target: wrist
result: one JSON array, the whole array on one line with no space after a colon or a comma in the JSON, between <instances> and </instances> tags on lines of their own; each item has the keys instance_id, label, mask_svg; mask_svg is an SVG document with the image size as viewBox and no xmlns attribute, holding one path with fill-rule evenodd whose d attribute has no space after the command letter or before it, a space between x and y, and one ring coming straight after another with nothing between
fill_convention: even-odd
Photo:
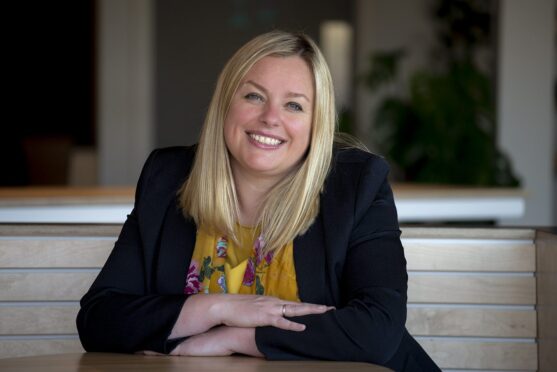
<instances>
[{"instance_id":1,"label":"wrist","mask_svg":"<svg viewBox=\"0 0 557 372\"><path fill-rule=\"evenodd\" d=\"M172 329L168 339L182 337L186 337L203 333L214 327L222 324L222 319L221 310L219 305L223 300L220 294L196 294L188 297L183 305L177 320Z\"/></svg>"},{"instance_id":2,"label":"wrist","mask_svg":"<svg viewBox=\"0 0 557 372\"><path fill-rule=\"evenodd\" d=\"M233 353L238 353L258 357L263 357L263 355L258 349L255 342L255 328L251 327L227 327L228 334L227 335L227 339L230 341L227 346Z\"/></svg>"},{"instance_id":3,"label":"wrist","mask_svg":"<svg viewBox=\"0 0 557 372\"><path fill-rule=\"evenodd\" d=\"M210 321L213 326L217 326L225 324L226 298L227 294L213 294L207 296L209 301L207 308L207 315Z\"/></svg>"},{"instance_id":4,"label":"wrist","mask_svg":"<svg viewBox=\"0 0 557 372\"><path fill-rule=\"evenodd\" d=\"M183 342L182 342L176 346L172 351L170 351L169 355L173 356L184 355L182 349L182 345L185 343Z\"/></svg>"}]
</instances>

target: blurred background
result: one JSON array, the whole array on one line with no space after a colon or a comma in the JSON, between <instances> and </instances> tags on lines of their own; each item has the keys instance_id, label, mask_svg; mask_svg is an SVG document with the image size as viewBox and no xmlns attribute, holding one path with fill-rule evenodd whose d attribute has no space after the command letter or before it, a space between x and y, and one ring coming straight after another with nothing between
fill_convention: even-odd
<instances>
[{"instance_id":1,"label":"blurred background","mask_svg":"<svg viewBox=\"0 0 557 372\"><path fill-rule=\"evenodd\" d=\"M526 206L524 216L509 223L520 225L557 225L556 37L556 0L311 0L299 1L259 0L212 0L197 2L174 0L83 0L79 1L29 2L10 5L13 37L9 37L8 103L2 131L0 187L47 185L90 186L134 185L146 156L156 147L195 144L219 71L234 51L253 36L275 28L306 32L320 44L331 67L336 89L340 129L358 137L373 151L386 157L393 167L392 180L399 183L485 187L520 187L525 192Z\"/></svg>"}]
</instances>

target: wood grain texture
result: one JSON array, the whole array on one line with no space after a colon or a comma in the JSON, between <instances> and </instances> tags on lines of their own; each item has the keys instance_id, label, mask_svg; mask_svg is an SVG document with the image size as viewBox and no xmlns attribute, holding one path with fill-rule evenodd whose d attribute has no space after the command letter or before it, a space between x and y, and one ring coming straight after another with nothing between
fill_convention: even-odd
<instances>
[{"instance_id":1,"label":"wood grain texture","mask_svg":"<svg viewBox=\"0 0 557 372\"><path fill-rule=\"evenodd\" d=\"M533 241L535 237L535 229L513 228L459 228L437 227L407 227L401 226L402 238L418 238L427 239L431 238L446 239L494 239L517 240L526 240Z\"/></svg>"},{"instance_id":2,"label":"wood grain texture","mask_svg":"<svg viewBox=\"0 0 557 372\"><path fill-rule=\"evenodd\" d=\"M403 242L408 263L408 270L441 271L500 271L533 272L535 268L535 248L534 244L485 243L485 241L463 243L456 241L448 243L431 240L414 240L410 239ZM31 268L66 267L70 268L89 267L102 267L114 245L116 238L98 238L85 237L60 239L52 238L12 238L0 239L0 267L9 268Z\"/></svg>"},{"instance_id":3,"label":"wood grain texture","mask_svg":"<svg viewBox=\"0 0 557 372\"><path fill-rule=\"evenodd\" d=\"M419 343L439 366L441 368L466 369L499 370L537 370L537 346L535 343L513 342L473 342L465 340L423 339L418 339Z\"/></svg>"},{"instance_id":4,"label":"wood grain texture","mask_svg":"<svg viewBox=\"0 0 557 372\"><path fill-rule=\"evenodd\" d=\"M0 335L38 335L77 334L76 321L77 314L79 310L79 305L76 301L76 305L57 305L56 303L36 305L4 306L0 306Z\"/></svg>"},{"instance_id":5,"label":"wood grain texture","mask_svg":"<svg viewBox=\"0 0 557 372\"><path fill-rule=\"evenodd\" d=\"M536 267L535 258L535 245L531 243L521 243L479 240L475 241L461 241L457 240L441 241L434 239L421 240L415 239L405 239L403 243L408 270L441 271L475 271L534 272Z\"/></svg>"},{"instance_id":6,"label":"wood grain texture","mask_svg":"<svg viewBox=\"0 0 557 372\"><path fill-rule=\"evenodd\" d=\"M406 327L413 336L462 336L473 337L536 338L536 310L518 310L483 308L457 308L435 307L421 307L415 308L411 307L408 309Z\"/></svg>"},{"instance_id":7,"label":"wood grain texture","mask_svg":"<svg viewBox=\"0 0 557 372\"><path fill-rule=\"evenodd\" d=\"M484 275L480 274L460 275L427 274L425 275L410 275L408 283L408 303L417 303L480 304L503 304L532 305L536 303L535 277L525 276Z\"/></svg>"},{"instance_id":8,"label":"wood grain texture","mask_svg":"<svg viewBox=\"0 0 557 372\"><path fill-rule=\"evenodd\" d=\"M0 187L0 206L23 206L46 205L71 205L80 204L84 205L97 204L111 204L134 203L135 188L128 186L100 187L91 187L69 186L60 187L54 186L31 186L29 187Z\"/></svg>"},{"instance_id":9,"label":"wood grain texture","mask_svg":"<svg viewBox=\"0 0 557 372\"><path fill-rule=\"evenodd\" d=\"M80 353L85 352L78 339L41 339L19 340L8 340L4 339L0 341L0 358L10 358L28 356L67 353ZM0 370L4 370L1 367ZM36 369L41 370L42 368Z\"/></svg>"},{"instance_id":10,"label":"wood grain texture","mask_svg":"<svg viewBox=\"0 0 557 372\"><path fill-rule=\"evenodd\" d=\"M538 270L537 275L538 305L537 303L538 319L539 364L539 372L548 372L557 370L557 235L539 231L536 238Z\"/></svg>"},{"instance_id":11,"label":"wood grain texture","mask_svg":"<svg viewBox=\"0 0 557 372\"><path fill-rule=\"evenodd\" d=\"M104 264L114 245L115 238L69 238L65 239L55 238L32 238L24 239L18 238L0 239L0 268L101 268Z\"/></svg>"},{"instance_id":12,"label":"wood grain texture","mask_svg":"<svg viewBox=\"0 0 557 372\"><path fill-rule=\"evenodd\" d=\"M535 237L535 230L531 229L515 228L457 228L435 227L407 227L401 226L402 238L420 238L427 239L431 238L448 239L495 239L528 240L533 241ZM108 236L112 236L117 237L122 227L122 224L0 224L0 236Z\"/></svg>"},{"instance_id":13,"label":"wood grain texture","mask_svg":"<svg viewBox=\"0 0 557 372\"><path fill-rule=\"evenodd\" d=\"M535 304L535 278L525 276L492 276L491 275L410 275L409 280L408 299L409 303L460 303L483 304L519 304L526 305ZM79 300L90 286L97 275L97 271L77 272L0 272L0 285L3 289L0 293L0 301L46 301L51 300L66 301Z\"/></svg>"},{"instance_id":14,"label":"wood grain texture","mask_svg":"<svg viewBox=\"0 0 557 372\"><path fill-rule=\"evenodd\" d=\"M400 198L402 199L409 198L415 199L420 198L445 198L449 197L456 198L474 198L497 197L525 197L525 191L519 188L497 187L485 187L430 184L411 183L405 182L403 183L393 183L392 187L395 199Z\"/></svg>"},{"instance_id":15,"label":"wood grain texture","mask_svg":"<svg viewBox=\"0 0 557 372\"><path fill-rule=\"evenodd\" d=\"M516 310L481 308L445 308L437 307L415 308L409 307L406 326L413 336L466 336L489 337L514 337L531 338L536 337L536 314L534 310ZM80 305L57 305L53 303L39 306L18 306L0 307L0 318L2 322L0 326L0 335L53 334L77 334L75 319Z\"/></svg>"},{"instance_id":16,"label":"wood grain texture","mask_svg":"<svg viewBox=\"0 0 557 372\"><path fill-rule=\"evenodd\" d=\"M78 340L56 335L76 335L75 320L78 309L77 302L88 289L99 271L82 268L100 268L104 263L121 228L121 224L111 225L0 225L0 268L9 269L0 271L0 301L75 301L75 305L45 304L0 306L0 335L7 336L0 341L0 357L49 354L82 351ZM554 246L533 246L534 229L402 228L409 271L409 303L461 304L536 305L536 277L512 273L536 271L536 248L538 256L538 278L542 278L545 272L545 284L538 282L540 310L545 309L545 315L540 315L539 335L545 331L545 338L540 338L540 359L545 355L549 363L555 363L555 283L555 265L552 256L540 257L540 247L546 247L544 252L555 252ZM537 366L537 346L533 343L504 341L488 342L481 337L530 338L534 340L537 335L535 310L518 310L509 308L431 306L409 307L407 325L411 334L424 337L418 340L435 360L444 368L464 369L535 370ZM53 335L48 339L34 339L30 335ZM475 339L456 339L451 337L480 337ZM443 273L446 271L461 272L457 274ZM481 273L486 272L505 272L498 274ZM21 336L14 340L10 336Z\"/></svg>"},{"instance_id":17,"label":"wood grain texture","mask_svg":"<svg viewBox=\"0 0 557 372\"><path fill-rule=\"evenodd\" d=\"M352 372L387 372L392 370L368 363L320 361L314 360L292 361L268 361L262 358L254 358L241 356L223 357L185 357L151 356L101 353L91 353L79 354L52 355L23 358L13 358L0 360L0 370L32 371L102 371L106 372L135 371L164 371L203 372L263 372L337 372L341 371Z\"/></svg>"},{"instance_id":18,"label":"wood grain texture","mask_svg":"<svg viewBox=\"0 0 557 372\"><path fill-rule=\"evenodd\" d=\"M0 301L78 301L87 291L99 272L91 272L85 271L83 272L25 272L21 273L5 272L0 272Z\"/></svg>"},{"instance_id":19,"label":"wood grain texture","mask_svg":"<svg viewBox=\"0 0 557 372\"><path fill-rule=\"evenodd\" d=\"M122 224L0 224L0 236L9 237L77 237L86 236L95 237L99 236L112 237L116 238L119 234L122 228Z\"/></svg>"}]
</instances>

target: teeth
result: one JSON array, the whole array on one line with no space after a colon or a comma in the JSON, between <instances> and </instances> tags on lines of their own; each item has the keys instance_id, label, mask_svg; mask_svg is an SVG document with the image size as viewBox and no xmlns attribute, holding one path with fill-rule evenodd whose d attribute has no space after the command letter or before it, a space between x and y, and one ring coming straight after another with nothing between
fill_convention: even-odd
<instances>
[{"instance_id":1,"label":"teeth","mask_svg":"<svg viewBox=\"0 0 557 372\"><path fill-rule=\"evenodd\" d=\"M250 137L254 139L256 141L262 144L271 145L275 146L280 144L282 141L272 138L259 135L255 134L250 134Z\"/></svg>"}]
</instances>

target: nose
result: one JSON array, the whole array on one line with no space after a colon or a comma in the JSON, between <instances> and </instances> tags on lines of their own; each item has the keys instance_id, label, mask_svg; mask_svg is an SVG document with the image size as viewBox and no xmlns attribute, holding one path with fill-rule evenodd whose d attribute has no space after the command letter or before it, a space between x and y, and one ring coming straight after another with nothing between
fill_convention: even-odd
<instances>
[{"instance_id":1,"label":"nose","mask_svg":"<svg viewBox=\"0 0 557 372\"><path fill-rule=\"evenodd\" d=\"M280 121L280 109L277 105L267 102L264 106L260 116L260 121L266 125L271 127L279 125Z\"/></svg>"}]
</instances>

